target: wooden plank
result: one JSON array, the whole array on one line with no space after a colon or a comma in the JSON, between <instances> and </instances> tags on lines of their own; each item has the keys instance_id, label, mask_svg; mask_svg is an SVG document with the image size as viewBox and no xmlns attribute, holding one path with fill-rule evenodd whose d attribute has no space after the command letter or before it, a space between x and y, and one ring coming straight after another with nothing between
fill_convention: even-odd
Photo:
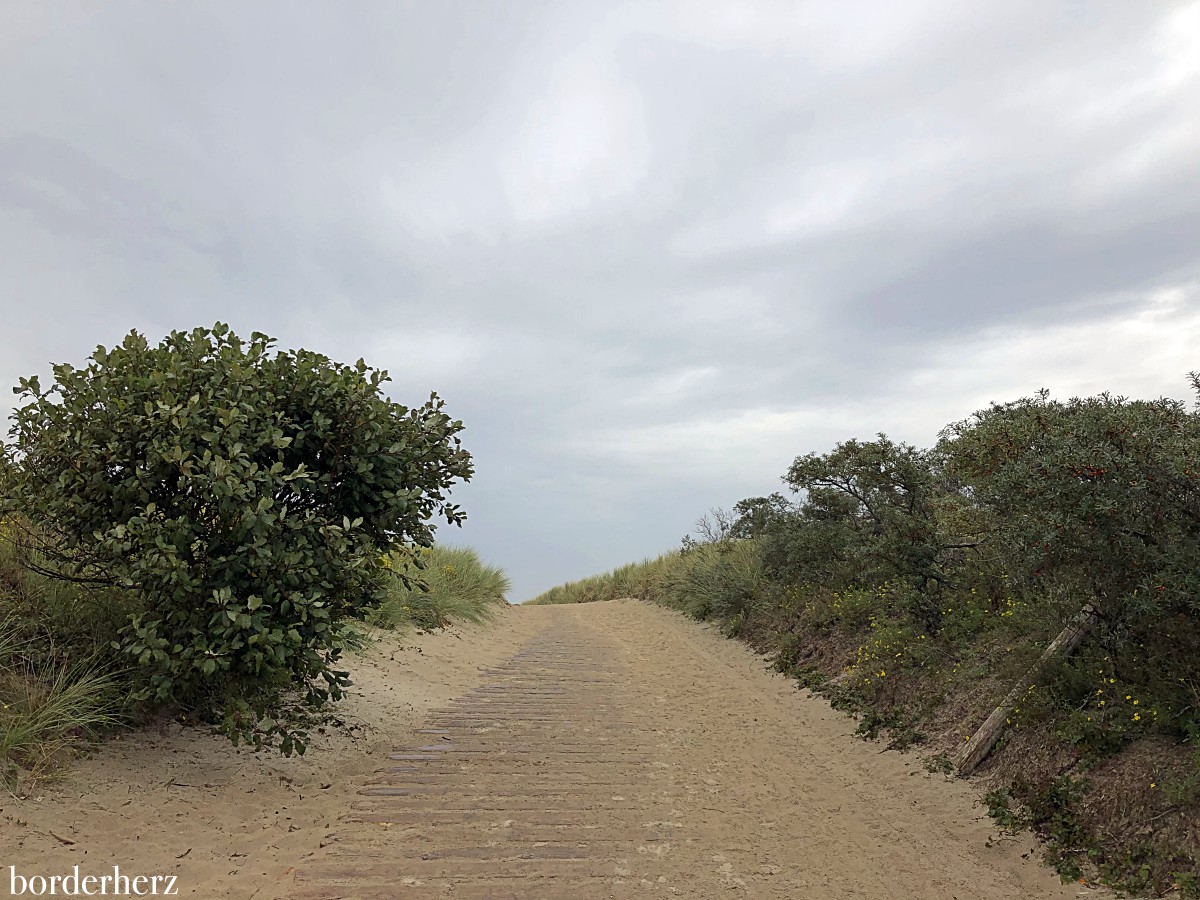
<instances>
[{"instance_id":1,"label":"wooden plank","mask_svg":"<svg viewBox=\"0 0 1200 900\"><path fill-rule=\"evenodd\" d=\"M971 774L992 750L1009 719L1011 710L1037 681L1045 670L1057 659L1067 657L1089 633L1097 620L1097 611L1088 603L1047 647L1037 662L1015 686L959 752L955 760L957 773L962 777Z\"/></svg>"}]
</instances>

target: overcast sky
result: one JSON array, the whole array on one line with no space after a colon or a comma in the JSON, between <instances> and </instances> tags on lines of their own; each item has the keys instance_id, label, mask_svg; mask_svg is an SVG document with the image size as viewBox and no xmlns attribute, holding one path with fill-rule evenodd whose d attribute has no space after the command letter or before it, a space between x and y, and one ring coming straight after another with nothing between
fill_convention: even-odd
<instances>
[{"instance_id":1,"label":"overcast sky","mask_svg":"<svg viewBox=\"0 0 1200 900\"><path fill-rule=\"evenodd\" d=\"M706 509L775 490L794 456L879 432L927 446L946 422L1045 386L1062 398L1105 390L1137 397L1189 397L1185 373L1200 368L1200 4L1129 0L678 2L125 2L0 0L0 414L7 412L16 379L86 355L135 328L151 336L221 320L350 362L359 357L392 373L394 398L416 403L440 391L477 460L476 480L456 494L471 516L462 532L442 532L510 570L518 601L548 587L672 548Z\"/></svg>"}]
</instances>

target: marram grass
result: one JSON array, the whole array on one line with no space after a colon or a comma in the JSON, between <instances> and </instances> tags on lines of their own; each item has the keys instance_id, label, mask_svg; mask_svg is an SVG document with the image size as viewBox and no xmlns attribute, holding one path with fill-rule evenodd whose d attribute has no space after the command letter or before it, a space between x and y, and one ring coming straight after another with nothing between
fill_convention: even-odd
<instances>
[{"instance_id":1,"label":"marram grass","mask_svg":"<svg viewBox=\"0 0 1200 900\"><path fill-rule=\"evenodd\" d=\"M529 602L534 605L593 602L628 597L649 601L673 608L699 619L726 615L735 607L739 608L756 594L761 579L757 542L749 540L728 540L699 546L684 550L673 550L658 557L622 566L607 573L552 588Z\"/></svg>"},{"instance_id":2,"label":"marram grass","mask_svg":"<svg viewBox=\"0 0 1200 900\"><path fill-rule=\"evenodd\" d=\"M101 731L118 724L119 676L101 671L88 662L76 663L60 662L37 671L24 656L22 643L11 620L0 621L0 780L8 789L14 789L21 774L37 779L53 775L71 754L85 745Z\"/></svg>"},{"instance_id":3,"label":"marram grass","mask_svg":"<svg viewBox=\"0 0 1200 900\"><path fill-rule=\"evenodd\" d=\"M402 555L392 557L393 572L384 602L370 617L371 624L384 628L431 630L460 622L482 623L491 619L506 603L506 595L511 588L510 581L501 568L484 563L474 549L437 545L418 551L422 569L411 566L401 571L404 559ZM400 571L406 574L411 584L406 585Z\"/></svg>"}]
</instances>

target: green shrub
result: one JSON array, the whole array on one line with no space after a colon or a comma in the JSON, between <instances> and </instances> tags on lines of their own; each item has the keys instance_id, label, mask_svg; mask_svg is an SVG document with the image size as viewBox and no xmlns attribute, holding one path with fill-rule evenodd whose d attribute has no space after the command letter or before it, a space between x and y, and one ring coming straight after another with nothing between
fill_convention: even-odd
<instances>
[{"instance_id":1,"label":"green shrub","mask_svg":"<svg viewBox=\"0 0 1200 900\"><path fill-rule=\"evenodd\" d=\"M946 429L939 450L950 478L987 517L989 552L999 561L1017 597L1037 606L1045 596L1069 594L1077 607L1090 602L1100 613L1097 641L1112 678L1146 689L1141 700L1163 710L1160 723L1172 722L1185 738L1200 716L1192 678L1200 652L1200 446L1200 417L1174 400L1130 401L1105 395L1059 403L1044 393L1009 404L996 405Z\"/></svg>"},{"instance_id":2,"label":"green shrub","mask_svg":"<svg viewBox=\"0 0 1200 900\"><path fill-rule=\"evenodd\" d=\"M449 419L436 396L413 410L389 400L381 391L388 375L361 362L349 367L307 350L277 351L271 338L257 333L245 342L220 325L172 334L156 347L134 331L115 349L98 348L84 367L54 366L55 385L44 391L36 378L22 379L4 464L0 514L24 517L44 539L37 548L48 564L30 563L55 576L136 590L141 608L121 630L119 648L148 678L142 700L181 707L220 723L231 739L279 740L283 751L303 750L303 733L288 722L342 694L347 675L336 668L348 620L362 617L379 601L384 584L378 560L398 546L431 544L435 515L457 524L464 516L445 496L453 481L471 476L470 456L458 444L462 423Z\"/></svg>"},{"instance_id":3,"label":"green shrub","mask_svg":"<svg viewBox=\"0 0 1200 900\"><path fill-rule=\"evenodd\" d=\"M1072 579L1082 593L1099 605L1107 619L1129 624L1146 615L1200 614L1200 574L1194 566L1200 535L1200 418L1174 400L1130 401L1105 395L1061 403L1043 395L992 407L946 429L940 449L949 471L988 514L997 547L1006 557L1006 571L1023 585L1035 586L1050 574Z\"/></svg>"},{"instance_id":4,"label":"green shrub","mask_svg":"<svg viewBox=\"0 0 1200 900\"><path fill-rule=\"evenodd\" d=\"M844 441L827 455L809 454L797 458L784 478L793 491L805 495L802 504L789 515L774 504L762 527L765 540L764 554L769 568L779 578L810 583L835 591L891 582L897 595L902 584L908 614L921 620L930 631L939 628L943 609L942 595L963 549L972 546L976 541L955 531L956 520L941 513L944 498L929 454L881 435L874 442Z\"/></svg>"},{"instance_id":5,"label":"green shrub","mask_svg":"<svg viewBox=\"0 0 1200 900\"><path fill-rule=\"evenodd\" d=\"M988 815L1000 828L1003 834L1015 834L1027 828L1029 824L1027 817L1018 809L1014 809L1012 796L1009 788L994 788L985 794L983 800Z\"/></svg>"}]
</instances>

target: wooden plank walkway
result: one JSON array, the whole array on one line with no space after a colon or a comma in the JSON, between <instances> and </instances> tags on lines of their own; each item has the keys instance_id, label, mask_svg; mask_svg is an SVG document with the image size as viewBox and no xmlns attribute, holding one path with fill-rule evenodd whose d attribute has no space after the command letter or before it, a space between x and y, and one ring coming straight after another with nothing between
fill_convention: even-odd
<instances>
[{"instance_id":1,"label":"wooden plank walkway","mask_svg":"<svg viewBox=\"0 0 1200 900\"><path fill-rule=\"evenodd\" d=\"M673 843L684 839L684 826L672 816L673 782L667 748L659 740L655 719L623 693L618 648L600 632L564 622L542 632L506 663L486 671L490 680L429 719L417 745L396 749L365 787L328 848L296 873L295 900L424 900L430 898L583 900L672 893L659 864Z\"/></svg>"}]
</instances>

